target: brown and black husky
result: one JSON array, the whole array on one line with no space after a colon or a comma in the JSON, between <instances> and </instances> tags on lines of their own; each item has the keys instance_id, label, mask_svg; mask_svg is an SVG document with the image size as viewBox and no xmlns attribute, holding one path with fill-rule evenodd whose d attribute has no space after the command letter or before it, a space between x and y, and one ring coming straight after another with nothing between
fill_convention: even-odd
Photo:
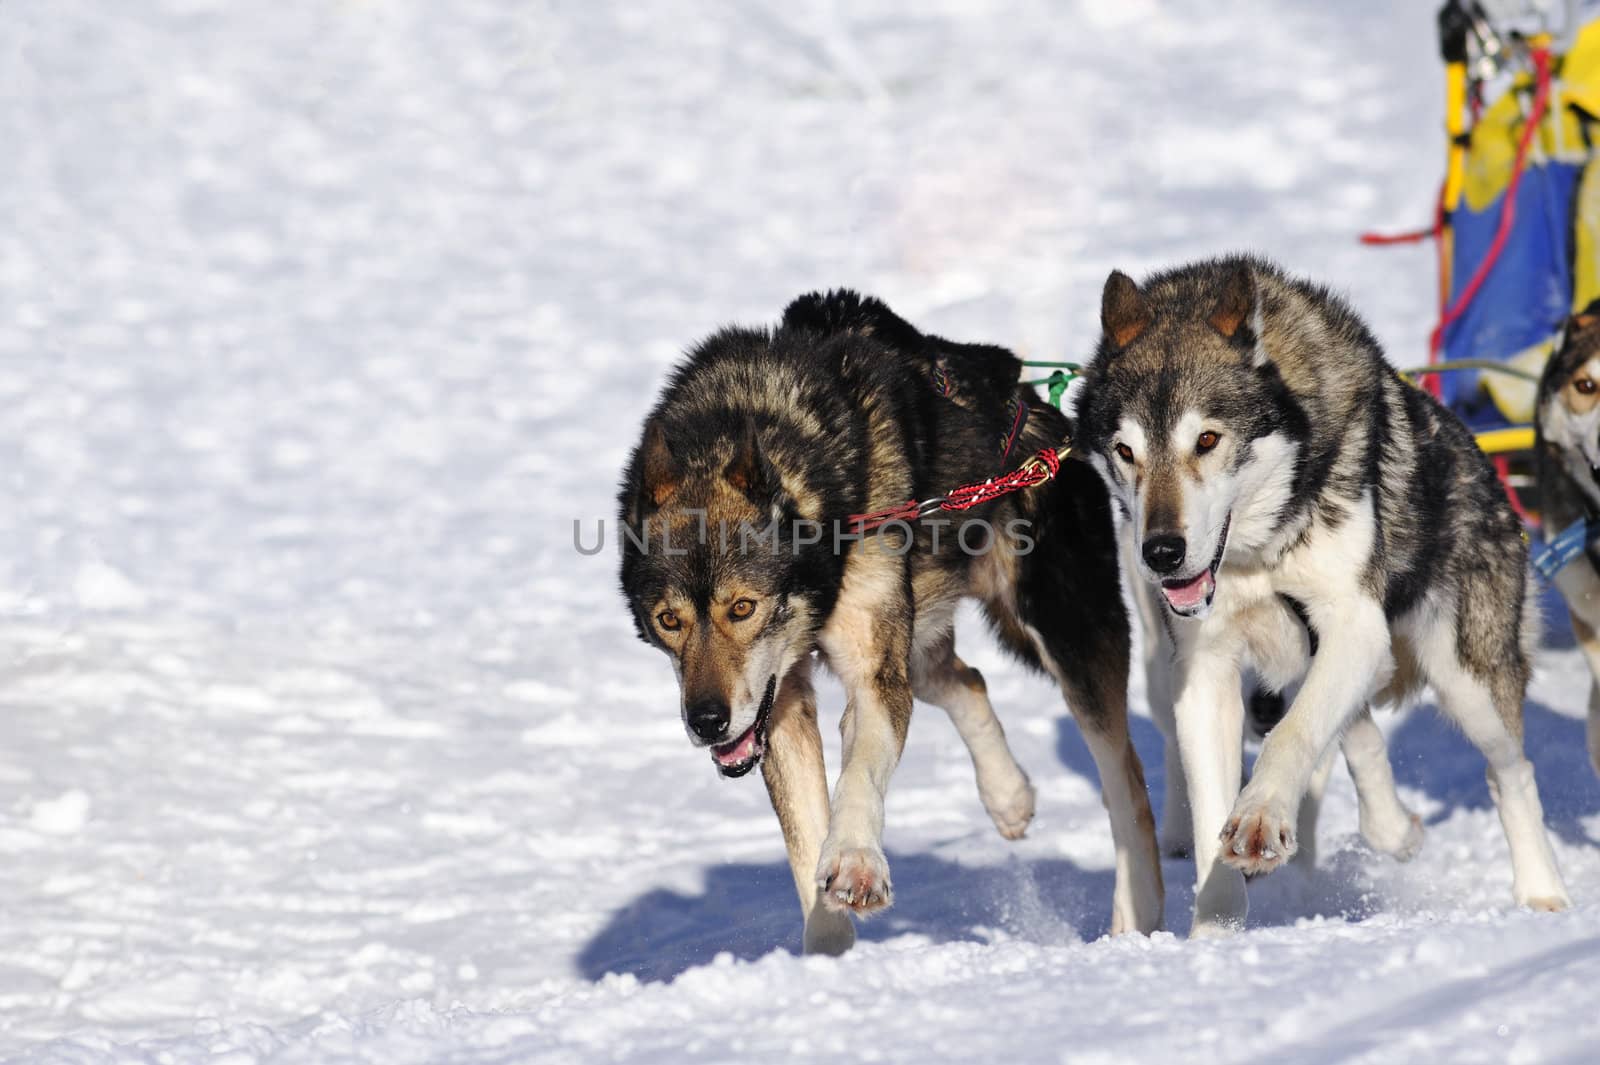
<instances>
[{"instance_id":1,"label":"brown and black husky","mask_svg":"<svg viewBox=\"0 0 1600 1065\"><path fill-rule=\"evenodd\" d=\"M891 884L882 844L885 792L905 742L914 696L946 710L970 750L981 800L1004 837L1021 837L1034 812L1034 791L1009 749L979 674L954 653L954 614L963 596L978 599L1005 648L1056 679L1096 761L1117 854L1111 932L1155 930L1162 920L1163 893L1152 817L1140 763L1128 736L1126 698L1130 638L1107 491L1093 469L1069 460L1052 481L957 515L933 515L856 538L852 519L1009 471L1031 453L1063 443L1069 422L1019 382L1021 363L1006 349L923 336L877 300L837 291L794 300L777 330L728 328L699 343L665 388L626 467L620 494L622 587L641 638L668 653L678 677L685 730L724 776L741 776L760 764L784 836L804 918L804 949L838 954L855 941L850 914L867 915L891 904ZM842 721L843 767L829 799L811 677L813 651L842 681L849 695Z\"/></svg>"}]
</instances>

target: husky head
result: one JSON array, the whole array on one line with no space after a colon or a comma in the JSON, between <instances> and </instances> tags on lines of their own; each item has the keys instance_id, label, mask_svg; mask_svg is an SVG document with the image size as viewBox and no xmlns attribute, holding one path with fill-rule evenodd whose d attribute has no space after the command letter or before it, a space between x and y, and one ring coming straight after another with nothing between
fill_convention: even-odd
<instances>
[{"instance_id":1,"label":"husky head","mask_svg":"<svg viewBox=\"0 0 1600 1065\"><path fill-rule=\"evenodd\" d=\"M1562 466L1588 499L1590 509L1600 507L1600 298L1566 322L1560 343L1546 367L1540 384L1537 413L1538 429L1543 442L1560 456Z\"/></svg>"},{"instance_id":2,"label":"husky head","mask_svg":"<svg viewBox=\"0 0 1600 1065\"><path fill-rule=\"evenodd\" d=\"M1238 258L1202 264L1152 278L1143 289L1121 271L1110 274L1102 296L1102 336L1079 407L1078 446L1101 473L1132 528L1141 576L1160 587L1170 609L1179 616L1202 617L1210 611L1225 554L1246 556L1265 545L1278 529L1288 499L1304 429L1304 419L1261 343L1262 320L1253 260Z\"/></svg>"},{"instance_id":3,"label":"husky head","mask_svg":"<svg viewBox=\"0 0 1600 1065\"><path fill-rule=\"evenodd\" d=\"M649 421L627 467L621 493L622 584L639 636L669 654L679 681L681 718L693 745L707 747L721 774L738 778L756 767L765 752L770 714L785 674L811 649L826 606L817 568L826 566L832 554L806 538L795 545L795 524L803 519L779 474L764 455L754 423L747 419L713 427L705 417L672 421L659 410Z\"/></svg>"}]
</instances>

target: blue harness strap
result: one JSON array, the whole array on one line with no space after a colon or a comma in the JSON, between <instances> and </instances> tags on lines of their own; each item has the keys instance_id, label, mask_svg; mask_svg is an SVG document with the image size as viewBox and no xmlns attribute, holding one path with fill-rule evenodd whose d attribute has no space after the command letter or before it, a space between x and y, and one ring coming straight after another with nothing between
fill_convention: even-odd
<instances>
[{"instance_id":1,"label":"blue harness strap","mask_svg":"<svg viewBox=\"0 0 1600 1065\"><path fill-rule=\"evenodd\" d=\"M1583 555L1589 544L1600 538L1600 522L1580 519L1549 540L1545 547L1530 560L1534 568L1546 582L1553 580L1556 574L1572 561Z\"/></svg>"}]
</instances>

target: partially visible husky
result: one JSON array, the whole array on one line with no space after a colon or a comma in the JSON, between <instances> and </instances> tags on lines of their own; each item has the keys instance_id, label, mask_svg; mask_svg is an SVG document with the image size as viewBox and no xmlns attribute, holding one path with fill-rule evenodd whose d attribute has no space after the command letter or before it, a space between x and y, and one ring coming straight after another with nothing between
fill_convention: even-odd
<instances>
[{"instance_id":1,"label":"partially visible husky","mask_svg":"<svg viewBox=\"0 0 1600 1065\"><path fill-rule=\"evenodd\" d=\"M1458 420L1389 368L1368 329L1341 300L1256 258L1234 256L1155 274L1141 286L1119 271L1110 274L1102 298L1103 333L1079 403L1079 440L1131 520L1140 576L1160 589L1176 650L1175 728L1191 802L1197 872L1194 932L1204 935L1240 927L1247 913L1244 874L1269 872L1296 852L1296 809L1328 747L1341 736L1355 774L1389 772L1368 702L1395 700L1428 682L1446 713L1482 751L1511 852L1516 901L1540 910L1570 905L1546 832L1531 765L1522 752L1522 704L1538 628L1521 527L1488 462ZM1267 736L1250 782L1240 791L1241 669L1248 665L1274 690L1304 678L1282 721ZM1415 827L1398 804L1375 833L1402 846Z\"/></svg>"},{"instance_id":2,"label":"partially visible husky","mask_svg":"<svg viewBox=\"0 0 1600 1065\"><path fill-rule=\"evenodd\" d=\"M760 764L784 836L805 922L806 951L839 953L855 939L849 913L867 915L891 903L890 873L882 848L884 795L906 738L914 695L947 711L971 752L981 799L1004 837L1020 837L1034 812L1034 791L1009 750L979 674L954 654L954 614L962 597L977 597L1005 648L1057 679L1097 764L1117 855L1111 931L1150 931L1161 925L1163 894L1153 821L1140 763L1128 736L1126 705L1129 640L1109 499L1100 478L1084 464L1068 461L1054 480L943 521L923 520L850 541L849 520L1008 471L1029 454L1061 444L1069 428L1064 416L1018 384L1022 365L1008 350L921 335L878 301L842 292L796 299L777 330L727 328L699 344L666 387L628 463L621 488L622 584L640 637L670 655L679 680L683 725L724 776L741 776ZM810 673L816 650L849 692L842 724L844 764L829 802Z\"/></svg>"},{"instance_id":3,"label":"partially visible husky","mask_svg":"<svg viewBox=\"0 0 1600 1065\"><path fill-rule=\"evenodd\" d=\"M1566 323L1559 346L1548 363L1539 387L1536 420L1538 436L1538 477L1544 526L1551 539L1565 532L1575 537L1573 557L1556 571L1553 579L1567 601L1575 635L1593 673L1588 712L1588 748L1592 764L1600 773L1600 545L1594 538L1600 531L1600 302L1599 298Z\"/></svg>"}]
</instances>

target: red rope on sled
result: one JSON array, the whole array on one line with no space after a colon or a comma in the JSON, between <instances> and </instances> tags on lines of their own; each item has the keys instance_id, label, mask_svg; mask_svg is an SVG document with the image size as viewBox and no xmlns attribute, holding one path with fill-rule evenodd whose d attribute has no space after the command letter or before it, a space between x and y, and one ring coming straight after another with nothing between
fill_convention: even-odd
<instances>
[{"instance_id":1,"label":"red rope on sled","mask_svg":"<svg viewBox=\"0 0 1600 1065\"><path fill-rule=\"evenodd\" d=\"M1496 232L1489 249L1475 271L1454 302L1444 309L1430 339L1430 351L1435 354L1443 350L1445 330L1463 315L1491 272L1509 237L1515 218L1516 194L1525 169L1531 145L1547 107L1550 87L1550 53L1542 48L1531 51L1531 58L1535 68L1535 97L1519 141L1511 176L1505 191Z\"/></svg>"},{"instance_id":2,"label":"red rope on sled","mask_svg":"<svg viewBox=\"0 0 1600 1065\"><path fill-rule=\"evenodd\" d=\"M1371 231L1361 233L1358 239L1362 244L1379 246L1421 242L1436 237L1438 233L1437 225L1406 232L1388 234Z\"/></svg>"},{"instance_id":3,"label":"red rope on sled","mask_svg":"<svg viewBox=\"0 0 1600 1065\"><path fill-rule=\"evenodd\" d=\"M869 532L895 521L910 522L937 511L961 511L982 505L1007 494L1039 485L1055 477L1062 461L1072 450L1069 442L1057 448L1041 450L1014 470L1002 476L960 486L943 495L921 501L911 500L901 506L867 514L850 515L849 521L862 533Z\"/></svg>"},{"instance_id":4,"label":"red rope on sled","mask_svg":"<svg viewBox=\"0 0 1600 1065\"><path fill-rule=\"evenodd\" d=\"M1547 109L1551 82L1550 53L1543 49L1535 49L1530 53L1535 70L1535 92L1533 102L1518 144L1512 172L1504 196L1495 234L1488 251L1454 302L1442 307L1440 319L1430 337L1430 361L1437 361L1443 350L1446 329L1464 314L1488 277L1508 241L1516 217L1516 195L1525 170L1532 143ZM1531 518L1509 479L1509 462L1504 455L1495 457L1494 462L1500 481L1515 512L1522 521L1528 522Z\"/></svg>"}]
</instances>

